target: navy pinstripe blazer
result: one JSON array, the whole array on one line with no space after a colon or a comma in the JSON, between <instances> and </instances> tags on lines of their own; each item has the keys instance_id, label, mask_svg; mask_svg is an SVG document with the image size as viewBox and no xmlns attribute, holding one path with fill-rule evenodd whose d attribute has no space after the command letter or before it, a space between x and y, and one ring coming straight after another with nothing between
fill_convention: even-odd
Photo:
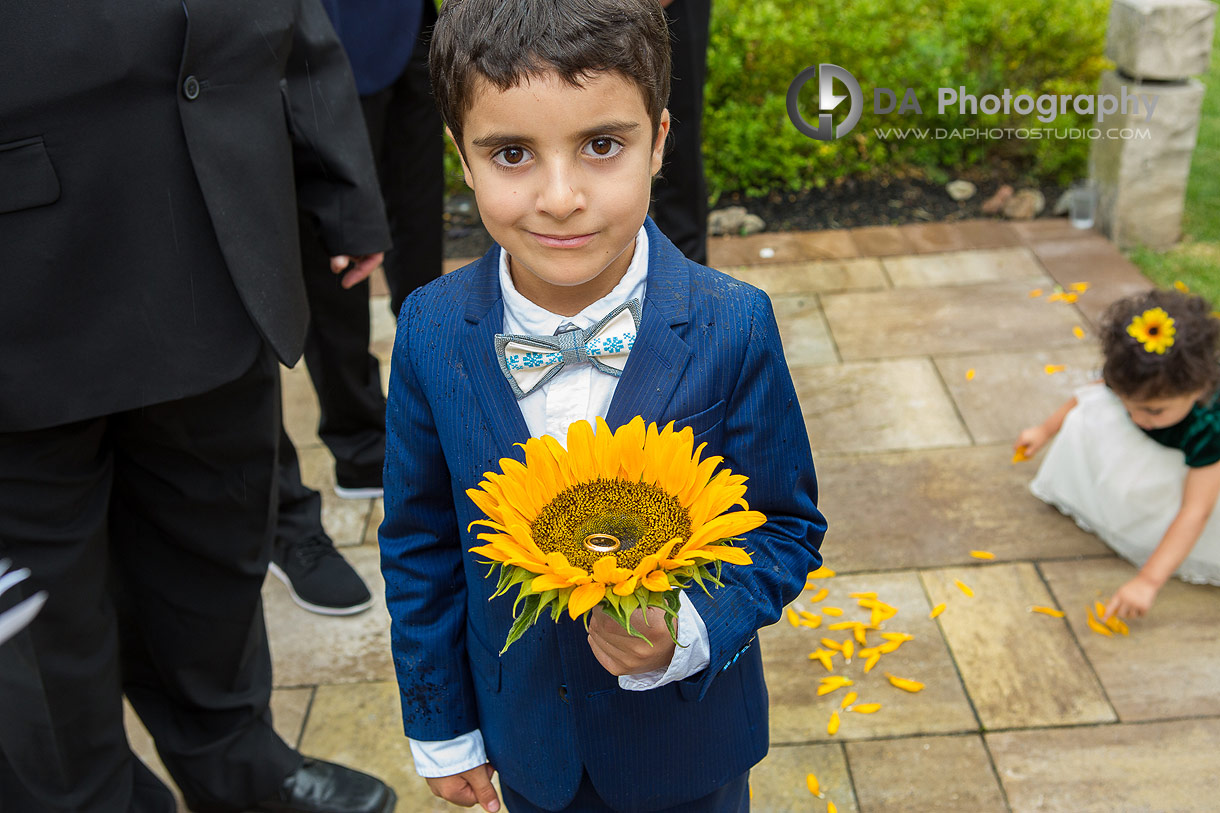
<instances>
[{"instance_id":1,"label":"navy pinstripe blazer","mask_svg":"<svg viewBox=\"0 0 1220 813\"><path fill-rule=\"evenodd\" d=\"M492 764L508 784L542 807L558 810L572 800L584 767L601 796L619 810L652 811L704 796L761 760L768 748L767 698L755 632L779 619L782 607L802 590L806 573L818 566L825 521L816 506L817 490L809 443L769 300L760 290L687 260L648 219L649 273L639 333L605 419L613 429L640 414L648 421L686 426L734 471L750 477L746 499L769 520L746 538L754 565L725 568L725 588L688 592L708 628L710 667L680 682L645 692L627 692L594 659L579 621L541 622L498 657L511 623L511 598L488 601L495 582L466 550L479 543L467 526L481 514L464 492L507 455L524 460L515 444L530 437L524 419L495 360L493 336L501 329L503 311L498 278L498 246L475 263L414 291L400 313L393 355L387 417L385 516L379 536L406 735L419 740L444 740L481 728Z\"/></svg>"}]
</instances>

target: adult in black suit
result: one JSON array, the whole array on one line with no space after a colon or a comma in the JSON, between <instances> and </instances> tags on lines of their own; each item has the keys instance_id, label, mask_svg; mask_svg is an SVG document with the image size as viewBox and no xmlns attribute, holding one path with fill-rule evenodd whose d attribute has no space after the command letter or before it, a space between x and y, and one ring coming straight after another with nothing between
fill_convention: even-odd
<instances>
[{"instance_id":1,"label":"adult in black suit","mask_svg":"<svg viewBox=\"0 0 1220 813\"><path fill-rule=\"evenodd\" d=\"M280 409L277 359L291 365L301 354L307 316L297 245L297 204L315 214L337 267L355 259L349 282L367 275L389 243L360 109L345 58L318 0L60 0L7 0L0 5L0 46L7 68L0 90L0 241L5 271L0 306L0 556L33 573L5 602L44 588L49 597L38 619L0 649L0 810L170 811L173 798L128 749L122 726L121 694L125 692L157 742L162 759L194 810L388 810L393 794L372 777L303 758L272 731L268 705L272 675L259 594L269 555Z\"/></svg>"},{"instance_id":2,"label":"adult in black suit","mask_svg":"<svg viewBox=\"0 0 1220 813\"><path fill-rule=\"evenodd\" d=\"M711 9L711 0L662 0L671 34L672 56L671 92L668 105L671 115L670 144L663 167L654 184L652 214L657 225L686 257L702 264L707 264L707 195L702 156L702 117Z\"/></svg>"}]
</instances>

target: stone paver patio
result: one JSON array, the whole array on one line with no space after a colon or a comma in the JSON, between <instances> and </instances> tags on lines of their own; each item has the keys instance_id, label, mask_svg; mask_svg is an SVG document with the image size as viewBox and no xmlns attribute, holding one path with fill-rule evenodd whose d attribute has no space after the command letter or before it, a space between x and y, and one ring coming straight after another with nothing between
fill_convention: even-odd
<instances>
[{"instance_id":1,"label":"stone paver patio","mask_svg":"<svg viewBox=\"0 0 1220 813\"><path fill-rule=\"evenodd\" d=\"M711 263L771 294L817 462L822 506L831 526L822 551L835 578L814 580L794 606L822 618L817 630L782 622L760 632L771 697L771 755L751 774L754 811L824 811L831 800L842 813L914 811L1213 811L1220 731L1220 590L1170 582L1149 618L1131 625L1130 637L1101 637L1085 626L1085 607L1128 579L1133 569L1025 489L1038 462L1011 464L1011 442L1022 427L1040 419L1097 372L1094 322L1113 298L1149 285L1109 242L1055 219L1014 225L991 221L724 238L712 241ZM306 372L299 367L283 374L287 428L300 449L306 482L323 491L325 526L380 599L370 612L351 619L322 618L296 609L280 582L269 578L263 592L275 669L274 715L277 729L306 753L370 770L396 786L401 813L458 810L433 798L415 775L400 721L376 549L380 502L335 499L329 455L316 436L317 407ZM854 679L860 701L882 704L874 715L841 711L841 728L831 737L826 726L847 688L818 697L819 679L829 673L807 654L852 632L827 630L835 622L868 620L852 593L871 592L900 611L882 629L914 636L865 674L863 658L834 658L834 674ZM394 328L384 296L373 300L374 348L386 367ZM129 714L132 745L163 775L147 736ZM1075 303L1047 301L1053 287L1089 283ZM925 690L911 695L888 684L885 672L920 681ZM808 773L818 776L825 798L813 798L805 786ZM1031 605L1059 607L1064 619L1028 612ZM972 549L995 554L988 562L971 557ZM940 602L947 608L933 621L928 612ZM868 646L883 642L870 630Z\"/></svg>"}]
</instances>

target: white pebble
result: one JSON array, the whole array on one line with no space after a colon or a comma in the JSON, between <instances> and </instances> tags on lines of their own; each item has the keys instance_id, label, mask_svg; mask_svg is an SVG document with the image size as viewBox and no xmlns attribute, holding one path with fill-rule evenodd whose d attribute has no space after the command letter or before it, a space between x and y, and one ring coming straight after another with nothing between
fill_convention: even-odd
<instances>
[{"instance_id":1,"label":"white pebble","mask_svg":"<svg viewBox=\"0 0 1220 813\"><path fill-rule=\"evenodd\" d=\"M775 250L770 247L764 247L759 250L759 254L760 258L767 259L773 258L775 254Z\"/></svg>"}]
</instances>

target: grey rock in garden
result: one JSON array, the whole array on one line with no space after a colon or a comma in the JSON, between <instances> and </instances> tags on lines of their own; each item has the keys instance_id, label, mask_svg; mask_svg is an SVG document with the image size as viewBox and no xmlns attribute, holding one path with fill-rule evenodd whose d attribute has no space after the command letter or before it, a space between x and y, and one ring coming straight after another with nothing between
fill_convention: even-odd
<instances>
[{"instance_id":1,"label":"grey rock in garden","mask_svg":"<svg viewBox=\"0 0 1220 813\"><path fill-rule=\"evenodd\" d=\"M948 194L953 200L959 202L967 200L973 197L977 191L977 187L971 182L959 179L949 182L945 187Z\"/></svg>"},{"instance_id":2,"label":"grey rock in garden","mask_svg":"<svg viewBox=\"0 0 1220 813\"><path fill-rule=\"evenodd\" d=\"M981 209L984 214L997 214L1001 212L1008 201L1012 198L1014 191L1011 186L1004 184L989 198L983 203Z\"/></svg>"},{"instance_id":3,"label":"grey rock in garden","mask_svg":"<svg viewBox=\"0 0 1220 813\"><path fill-rule=\"evenodd\" d=\"M1053 216L1064 216L1070 213L1072 193L1070 189L1060 194L1055 203L1052 209Z\"/></svg>"},{"instance_id":4,"label":"grey rock in garden","mask_svg":"<svg viewBox=\"0 0 1220 813\"><path fill-rule=\"evenodd\" d=\"M709 234L714 236L723 235L744 235L753 234L765 230L766 226L765 222L757 215L749 214L745 208L740 206L732 206L711 212L708 219L708 226Z\"/></svg>"},{"instance_id":5,"label":"grey rock in garden","mask_svg":"<svg viewBox=\"0 0 1220 813\"><path fill-rule=\"evenodd\" d=\"M1026 220L1033 219L1045 209L1046 203L1044 195L1036 189L1020 189L1013 196L1004 206L1003 213L1006 218L1017 220Z\"/></svg>"},{"instance_id":6,"label":"grey rock in garden","mask_svg":"<svg viewBox=\"0 0 1220 813\"><path fill-rule=\"evenodd\" d=\"M736 234L741 227L747 214L747 210L740 206L731 206L710 213L708 219L708 226L709 234L715 236L730 234Z\"/></svg>"}]
</instances>

